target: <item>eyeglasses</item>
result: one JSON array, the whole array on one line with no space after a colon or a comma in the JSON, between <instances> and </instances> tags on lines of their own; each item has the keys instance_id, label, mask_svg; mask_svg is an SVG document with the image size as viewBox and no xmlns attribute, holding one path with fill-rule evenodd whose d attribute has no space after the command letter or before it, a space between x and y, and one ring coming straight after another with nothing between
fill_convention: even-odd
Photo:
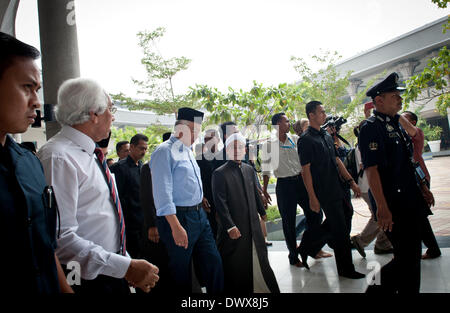
<instances>
[{"instance_id":1,"label":"eyeglasses","mask_svg":"<svg viewBox=\"0 0 450 313\"><path fill-rule=\"evenodd\" d=\"M108 108L111 114L113 114L117 112L117 107L113 106L109 107Z\"/></svg>"}]
</instances>

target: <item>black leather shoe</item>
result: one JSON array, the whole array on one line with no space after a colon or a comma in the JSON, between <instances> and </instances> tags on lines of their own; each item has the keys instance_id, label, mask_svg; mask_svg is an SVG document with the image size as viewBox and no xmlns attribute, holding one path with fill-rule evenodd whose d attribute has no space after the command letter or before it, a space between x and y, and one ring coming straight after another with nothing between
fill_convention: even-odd
<instances>
[{"instance_id":1,"label":"black leather shoe","mask_svg":"<svg viewBox=\"0 0 450 313\"><path fill-rule=\"evenodd\" d=\"M271 242L265 242L266 246L268 247L273 245L273 243Z\"/></svg>"},{"instance_id":2,"label":"black leather shoe","mask_svg":"<svg viewBox=\"0 0 450 313\"><path fill-rule=\"evenodd\" d=\"M365 278L366 275L355 271L351 272L345 273L340 273L339 276L340 276L351 279L360 279Z\"/></svg>"},{"instance_id":3,"label":"black leather shoe","mask_svg":"<svg viewBox=\"0 0 450 313\"><path fill-rule=\"evenodd\" d=\"M426 253L422 255L421 259L422 258L424 260L430 259L434 259L439 257L441 256L441 252L439 248L438 250L427 249Z\"/></svg>"},{"instance_id":4,"label":"black leather shoe","mask_svg":"<svg viewBox=\"0 0 450 313\"><path fill-rule=\"evenodd\" d=\"M303 251L299 247L298 251L304 267L309 270L310 269L308 264L307 262L308 254Z\"/></svg>"}]
</instances>

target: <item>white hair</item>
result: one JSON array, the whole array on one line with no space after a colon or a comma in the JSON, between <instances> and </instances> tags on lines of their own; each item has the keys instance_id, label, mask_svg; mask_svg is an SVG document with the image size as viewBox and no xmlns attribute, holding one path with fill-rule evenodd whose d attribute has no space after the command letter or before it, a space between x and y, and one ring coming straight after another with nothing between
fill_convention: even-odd
<instances>
[{"instance_id":1,"label":"white hair","mask_svg":"<svg viewBox=\"0 0 450 313\"><path fill-rule=\"evenodd\" d=\"M73 125L82 124L90 119L89 111L98 114L103 114L108 106L109 97L100 84L93 80L85 78L73 78L65 81L60 87L58 91L57 104L55 110L55 116L57 121L62 125Z\"/></svg>"}]
</instances>

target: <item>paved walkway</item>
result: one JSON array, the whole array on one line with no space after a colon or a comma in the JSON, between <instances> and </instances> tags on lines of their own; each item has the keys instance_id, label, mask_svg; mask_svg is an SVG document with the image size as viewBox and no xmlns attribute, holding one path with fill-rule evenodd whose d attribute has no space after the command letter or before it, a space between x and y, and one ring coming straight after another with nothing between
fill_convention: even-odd
<instances>
[{"instance_id":1,"label":"paved walkway","mask_svg":"<svg viewBox=\"0 0 450 313\"><path fill-rule=\"evenodd\" d=\"M431 191L433 192L435 199L435 206L431 208L434 215L429 217L431 225L436 236L450 236L450 156L444 157L436 157L430 160L425 161L431 177ZM353 216L352 225L352 235L362 231L367 222L370 217L370 213L366 203L361 199L352 199L355 212Z\"/></svg>"},{"instance_id":2,"label":"paved walkway","mask_svg":"<svg viewBox=\"0 0 450 313\"><path fill-rule=\"evenodd\" d=\"M337 293L341 292L360 293L366 290L368 283L367 279L353 280L342 278L337 275L335 262L334 258L316 260L309 258L310 271L303 268L297 268L289 265L287 248L284 241L273 241L273 246L268 248L270 262L276 276L281 292L286 293L314 292L319 293ZM450 156L438 157L425 161L431 176L431 189L435 198L435 205L432 209L433 215L429 217L433 229L439 240L450 238ZM441 245L442 257L432 260L423 261L421 265L421 292L430 293L446 293L450 292L450 249L448 245ZM374 255L373 248L369 247L366 250L367 258L362 258L356 250L352 250L354 264L357 270L368 275L372 271L371 267L375 264L381 266L387 263L392 258L392 254L386 255ZM355 210L352 225L352 234L360 233L370 217L370 212L365 202L361 199L351 199ZM325 245L324 250L332 252L329 247Z\"/></svg>"},{"instance_id":3,"label":"paved walkway","mask_svg":"<svg viewBox=\"0 0 450 313\"><path fill-rule=\"evenodd\" d=\"M369 283L367 278L356 280L344 278L338 276L334 257L325 259L315 260L311 258L308 259L310 270L303 268L299 268L289 265L288 258L288 253L284 242L279 241L275 241L273 246L268 249L270 262L280 288L281 293L364 293ZM421 287L420 291L423 293L446 293L450 292L450 271L448 270L450 265L450 248L443 248L441 257L431 260L421 261ZM353 250L353 262L357 271L366 274L374 273L374 268L380 268L392 259L392 254L384 255L375 255L372 250L366 249L367 258L362 258L357 251ZM330 248L326 246L325 250L332 252Z\"/></svg>"}]
</instances>

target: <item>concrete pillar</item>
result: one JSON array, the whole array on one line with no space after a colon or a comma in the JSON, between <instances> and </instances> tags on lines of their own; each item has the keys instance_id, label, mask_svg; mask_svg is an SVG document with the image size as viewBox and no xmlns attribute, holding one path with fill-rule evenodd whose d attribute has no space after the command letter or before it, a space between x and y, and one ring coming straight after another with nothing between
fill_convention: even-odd
<instances>
[{"instance_id":1,"label":"concrete pillar","mask_svg":"<svg viewBox=\"0 0 450 313\"><path fill-rule=\"evenodd\" d=\"M347 87L347 91L350 96L352 101L355 97L358 91L358 87L361 85L362 81L363 80L357 79L351 79L349 82L349 86Z\"/></svg>"},{"instance_id":2,"label":"concrete pillar","mask_svg":"<svg viewBox=\"0 0 450 313\"><path fill-rule=\"evenodd\" d=\"M400 74L400 78L404 81L408 79L413 75L415 67L420 64L419 63L419 62L415 60L408 60L406 61L401 63L396 66L395 71Z\"/></svg>"},{"instance_id":3,"label":"concrete pillar","mask_svg":"<svg viewBox=\"0 0 450 313\"><path fill-rule=\"evenodd\" d=\"M15 37L15 22L17 11L19 4L20 0L1 0L0 3L0 31L6 33Z\"/></svg>"},{"instance_id":4,"label":"concrete pillar","mask_svg":"<svg viewBox=\"0 0 450 313\"><path fill-rule=\"evenodd\" d=\"M40 35L42 62L44 101L46 105L55 105L57 102L57 92L60 85L67 79L79 77L80 73L78 43L75 16L75 10L74 1L70 0L38 0L38 4ZM59 124L55 121L46 121L46 134L47 140L56 134L61 128Z\"/></svg>"}]
</instances>

